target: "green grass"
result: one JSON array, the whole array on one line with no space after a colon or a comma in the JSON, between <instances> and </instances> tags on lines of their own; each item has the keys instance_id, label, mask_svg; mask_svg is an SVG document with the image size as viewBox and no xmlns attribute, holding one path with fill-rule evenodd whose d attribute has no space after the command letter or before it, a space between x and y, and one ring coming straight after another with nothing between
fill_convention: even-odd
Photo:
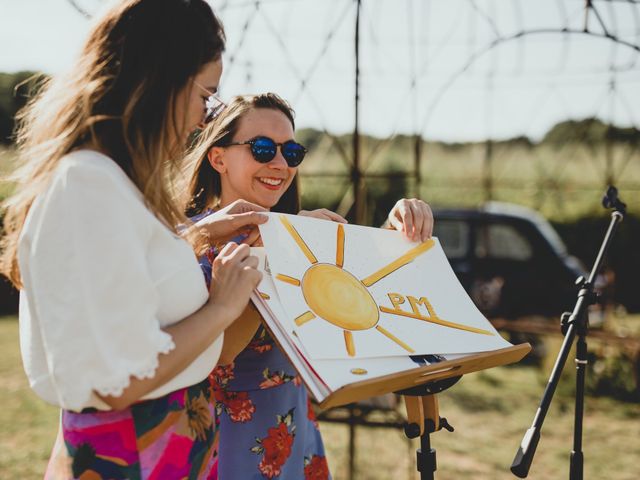
<instances>
[{"instance_id":1,"label":"green grass","mask_svg":"<svg viewBox=\"0 0 640 480\"><path fill-rule=\"evenodd\" d=\"M386 188L395 188L400 196L419 196L434 206L477 206L487 199L485 176L489 172L492 186L491 199L521 204L538 210L549 219L563 222L603 211L600 202L609 171L630 211L640 211L640 151L617 143L608 151L604 143L589 146L572 142L559 146L544 143L529 147L515 142L494 144L488 162L485 143L450 145L425 141L422 147L420 168L421 182L419 186L412 180L408 180L404 192L397 179L366 180L370 192L380 188L377 184L386 183ZM312 204L335 205L344 194L345 189L340 183L348 180L349 168L338 148L326 137L322 137L313 146L301 167L303 178L303 199ZM362 141L361 167L367 174L382 174L386 172L413 172L414 157L412 141L405 136L387 141L364 137ZM345 175L345 179L328 181L313 174L333 173ZM370 200L369 209L375 208L375 193ZM350 159L350 144L343 142ZM607 157L611 162L608 170Z\"/></svg>"},{"instance_id":2,"label":"green grass","mask_svg":"<svg viewBox=\"0 0 640 480\"><path fill-rule=\"evenodd\" d=\"M469 375L449 390L439 395L440 413L457 429L452 433L441 431L431 435L432 445L437 451L437 479L442 480L484 479L489 480L512 479L509 467L524 433L531 423L549 374L548 370L527 366L511 366ZM57 431L58 409L41 402L29 388L21 365L18 343L18 323L14 317L0 318L0 348L2 352L0 393L3 407L0 411L0 478L21 479L41 478ZM637 462L640 457L640 405L587 396L584 429L585 479L635 480L638 476ZM400 430L359 428L356 434L356 464L359 480L416 479L415 456L418 440L409 441ZM546 420L529 479L547 479L567 478L573 431L573 399L570 388L564 387L557 392ZM346 479L348 466L348 426L320 423L331 471L336 480ZM565 369L568 377L573 377L569 363ZM557 350L550 350L549 354L555 356Z\"/></svg>"},{"instance_id":3,"label":"green grass","mask_svg":"<svg viewBox=\"0 0 640 480\"><path fill-rule=\"evenodd\" d=\"M12 172L15 166L16 158L15 149L0 146L0 202L12 192L12 185L4 179L5 177Z\"/></svg>"},{"instance_id":4,"label":"green grass","mask_svg":"<svg viewBox=\"0 0 640 480\"><path fill-rule=\"evenodd\" d=\"M0 362L0 398L2 398L2 407L0 411L0 479L21 479L42 478L57 431L58 417L58 409L43 402L30 390L21 364L18 340L18 322L12 317L0 319L0 350L2 354L2 362Z\"/></svg>"},{"instance_id":5,"label":"green grass","mask_svg":"<svg viewBox=\"0 0 640 480\"><path fill-rule=\"evenodd\" d=\"M420 168L421 182L418 186L414 180L383 179L366 179L369 198L368 210L373 213L385 191L395 197L419 195L433 206L477 206L487 199L485 176L489 171L492 185L491 199L521 204L538 210L549 219L562 222L571 221L586 215L603 213L600 203L608 170L611 175L631 213L640 211L640 151L623 144L614 144L609 151L604 143L589 145L571 142L561 146L544 143L529 147L516 142L494 144L488 167L485 143L450 145L433 142L423 142ZM302 130L299 135L301 140L310 142L310 152L301 167L303 204L311 208L331 206L337 207L350 188L351 143L345 136L340 142L347 159L329 137ZM363 136L361 166L365 173L378 175L390 172L409 172L413 171L414 157L412 140L406 137L384 140ZM0 177L11 171L15 164L15 151L7 147L0 147ZM9 194L12 186L0 180L0 199ZM342 177L332 178L313 176L320 174L334 174ZM349 207L348 198L342 203ZM367 223L373 223L370 214ZM607 157L610 161L609 171L607 165Z\"/></svg>"}]
</instances>

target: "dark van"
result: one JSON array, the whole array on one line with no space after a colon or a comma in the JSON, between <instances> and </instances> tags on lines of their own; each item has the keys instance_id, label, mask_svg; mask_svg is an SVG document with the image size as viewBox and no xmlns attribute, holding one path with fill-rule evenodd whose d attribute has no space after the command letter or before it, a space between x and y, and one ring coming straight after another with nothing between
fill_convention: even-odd
<instances>
[{"instance_id":1,"label":"dark van","mask_svg":"<svg viewBox=\"0 0 640 480\"><path fill-rule=\"evenodd\" d=\"M490 202L478 209L450 209L434 210L435 224L434 235L438 237L459 280L482 312L489 317L515 318L529 315L558 316L564 311L572 309L576 298L575 279L581 275L586 275L586 270L579 260L569 254L563 242L548 221L535 211L518 205L495 202Z\"/></svg>"}]
</instances>

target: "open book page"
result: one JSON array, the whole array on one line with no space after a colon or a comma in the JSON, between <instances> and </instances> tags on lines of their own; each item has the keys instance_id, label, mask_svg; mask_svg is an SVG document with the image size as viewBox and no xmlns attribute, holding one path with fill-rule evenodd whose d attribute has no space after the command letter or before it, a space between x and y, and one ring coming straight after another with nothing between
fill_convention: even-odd
<instances>
[{"instance_id":1,"label":"open book page","mask_svg":"<svg viewBox=\"0 0 640 480\"><path fill-rule=\"evenodd\" d=\"M259 226L267 252L274 285L291 330L296 333L306 355L315 360L338 360L395 357L397 362L410 361L407 355L442 354L457 354L491 351L511 346L497 332L475 306L458 281L436 237L422 243L410 243L398 232L354 225L347 225L306 217L270 213L268 223Z\"/></svg>"},{"instance_id":2,"label":"open book page","mask_svg":"<svg viewBox=\"0 0 640 480\"><path fill-rule=\"evenodd\" d=\"M300 342L292 327L292 323L283 309L270 273L264 248L252 248L252 255L257 256L259 260L258 268L263 274L262 281L252 295L251 299L265 321L271 334L298 372L310 391L316 399L323 399L330 393L329 389L311 367L304 352L304 348Z\"/></svg>"}]
</instances>

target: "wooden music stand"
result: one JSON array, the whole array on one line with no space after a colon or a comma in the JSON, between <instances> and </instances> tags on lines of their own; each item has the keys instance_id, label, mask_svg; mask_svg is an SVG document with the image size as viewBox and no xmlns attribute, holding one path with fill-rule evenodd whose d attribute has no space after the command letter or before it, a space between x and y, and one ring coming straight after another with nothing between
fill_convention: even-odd
<instances>
[{"instance_id":1,"label":"wooden music stand","mask_svg":"<svg viewBox=\"0 0 640 480\"><path fill-rule=\"evenodd\" d=\"M421 446L417 451L417 469L420 473L421 480L434 480L437 467L435 449L431 448L430 435L442 429L453 432L453 428L446 419L439 416L439 409L437 395L457 383L464 374L516 362L529 352L532 347L528 344L522 344L497 351L478 354L459 360L463 364L457 371L450 370L449 376L437 377L425 383L394 392L403 396L407 413L407 424L405 428L405 434L409 439L420 437ZM442 361L436 356L428 355L432 367L445 366L453 361Z\"/></svg>"}]
</instances>

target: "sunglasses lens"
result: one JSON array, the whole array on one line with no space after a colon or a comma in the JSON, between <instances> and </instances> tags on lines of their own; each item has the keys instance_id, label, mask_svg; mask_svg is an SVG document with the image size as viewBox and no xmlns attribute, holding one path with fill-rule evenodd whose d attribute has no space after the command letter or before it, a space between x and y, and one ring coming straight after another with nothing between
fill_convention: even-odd
<instances>
[{"instance_id":1,"label":"sunglasses lens","mask_svg":"<svg viewBox=\"0 0 640 480\"><path fill-rule=\"evenodd\" d=\"M287 163L290 167L296 167L303 161L306 151L304 147L296 142L291 141L283 144L281 148L282 154L285 159Z\"/></svg>"},{"instance_id":2,"label":"sunglasses lens","mask_svg":"<svg viewBox=\"0 0 640 480\"><path fill-rule=\"evenodd\" d=\"M270 161L275 157L276 153L277 146L274 141L268 138L264 137L258 137L252 142L251 146L251 150L255 160L261 163L266 163Z\"/></svg>"}]
</instances>

